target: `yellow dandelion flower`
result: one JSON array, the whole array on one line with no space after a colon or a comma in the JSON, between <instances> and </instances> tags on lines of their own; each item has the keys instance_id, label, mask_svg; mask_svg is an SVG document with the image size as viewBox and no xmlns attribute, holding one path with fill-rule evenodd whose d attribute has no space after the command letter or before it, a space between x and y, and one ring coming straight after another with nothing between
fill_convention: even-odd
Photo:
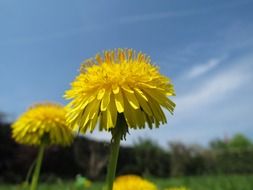
<instances>
[{"instance_id":1,"label":"yellow dandelion flower","mask_svg":"<svg viewBox=\"0 0 253 190\"><path fill-rule=\"evenodd\" d=\"M175 95L174 89L170 79L159 73L159 69L151 63L150 58L141 52L137 53L131 49L119 49L111 51L105 51L102 57L99 53L92 59L87 60L81 67L80 73L73 82L70 90L66 91L65 97L72 100L68 105L69 111L67 115L67 121L73 126L77 126L79 128L71 127L84 133L88 130L92 132L94 129L98 120L100 121L100 130L108 130L115 128L118 116L122 114L127 124L128 128L145 128L146 122L151 129L154 126L158 127L161 123L163 124L167 122L162 107L166 108L172 114L175 106L175 104L167 97Z\"/></svg>"},{"instance_id":2,"label":"yellow dandelion flower","mask_svg":"<svg viewBox=\"0 0 253 190\"><path fill-rule=\"evenodd\" d=\"M140 177L135 175L124 175L126 176L121 176L116 178L113 185L113 190L148 190L158 190L156 186L156 185L151 182Z\"/></svg>"},{"instance_id":3,"label":"yellow dandelion flower","mask_svg":"<svg viewBox=\"0 0 253 190\"><path fill-rule=\"evenodd\" d=\"M30 108L18 118L16 122L13 123L12 128L12 136L16 142L21 144L32 145L40 145L45 142L47 145L55 144L62 145L68 145L73 141L73 136L70 129L67 125L66 120L66 112L65 108L58 104L52 103L43 103L41 104L36 104Z\"/></svg>"}]
</instances>

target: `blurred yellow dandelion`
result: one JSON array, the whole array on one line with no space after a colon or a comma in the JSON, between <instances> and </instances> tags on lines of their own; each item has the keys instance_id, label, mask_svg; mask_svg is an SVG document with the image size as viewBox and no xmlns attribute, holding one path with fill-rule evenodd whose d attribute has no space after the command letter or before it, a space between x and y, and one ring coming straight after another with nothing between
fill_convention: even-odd
<instances>
[{"instance_id":1,"label":"blurred yellow dandelion","mask_svg":"<svg viewBox=\"0 0 253 190\"><path fill-rule=\"evenodd\" d=\"M13 123L12 128L12 136L15 141L21 144L32 145L40 145L45 142L45 144L49 145L54 144L64 145L68 145L73 141L73 136L70 129L67 125L66 120L66 112L65 108L58 104L52 103L43 103L41 104L36 104L30 108L18 118L16 122Z\"/></svg>"},{"instance_id":2,"label":"blurred yellow dandelion","mask_svg":"<svg viewBox=\"0 0 253 190\"><path fill-rule=\"evenodd\" d=\"M84 187L87 188L91 187L92 183L91 181L87 179L87 180L84 181Z\"/></svg>"},{"instance_id":3,"label":"blurred yellow dandelion","mask_svg":"<svg viewBox=\"0 0 253 190\"><path fill-rule=\"evenodd\" d=\"M124 175L126 176L121 176L116 178L113 185L113 190L158 190L156 186L156 185L151 182L140 177L135 175Z\"/></svg>"},{"instance_id":4,"label":"blurred yellow dandelion","mask_svg":"<svg viewBox=\"0 0 253 190\"><path fill-rule=\"evenodd\" d=\"M172 187L166 188L163 190L190 190L190 189L183 186L178 186L180 187Z\"/></svg>"},{"instance_id":5,"label":"blurred yellow dandelion","mask_svg":"<svg viewBox=\"0 0 253 190\"><path fill-rule=\"evenodd\" d=\"M79 174L76 176L75 185L75 187L78 189L90 188L92 184L92 182L90 180L83 176Z\"/></svg>"},{"instance_id":6,"label":"blurred yellow dandelion","mask_svg":"<svg viewBox=\"0 0 253 190\"><path fill-rule=\"evenodd\" d=\"M173 113L175 105L168 97L175 95L174 88L169 78L160 74L158 68L152 64L150 58L141 52L137 53L131 49L117 49L119 50L105 51L103 56L98 54L92 59L87 60L81 67L80 73L72 83L72 88L65 93L65 98L73 100L68 105L69 111L67 115L67 120L75 130L80 130L85 133L88 129L91 133L94 129L98 120L100 121L100 130L108 130L115 128L118 116L122 115L126 122L129 128L144 128L146 123L152 128L155 124L156 127L167 122L165 115L161 107L163 107ZM77 128L72 126L77 126Z\"/></svg>"}]
</instances>

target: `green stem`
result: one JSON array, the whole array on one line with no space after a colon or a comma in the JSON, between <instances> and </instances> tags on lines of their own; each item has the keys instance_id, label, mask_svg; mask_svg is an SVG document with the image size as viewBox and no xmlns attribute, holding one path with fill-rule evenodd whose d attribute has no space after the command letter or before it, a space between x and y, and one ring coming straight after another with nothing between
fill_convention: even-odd
<instances>
[{"instance_id":1,"label":"green stem","mask_svg":"<svg viewBox=\"0 0 253 190\"><path fill-rule=\"evenodd\" d=\"M43 157L45 146L44 144L41 144L39 150L38 157L37 157L35 169L33 174L32 181L31 185L30 190L37 190L37 186L40 172L41 165L42 163Z\"/></svg>"},{"instance_id":2,"label":"green stem","mask_svg":"<svg viewBox=\"0 0 253 190\"><path fill-rule=\"evenodd\" d=\"M111 151L108 165L107 178L107 185L106 190L112 190L113 188L113 183L115 176L117 163L119 152L121 136L120 134L116 134L114 137L114 138L111 143Z\"/></svg>"},{"instance_id":3,"label":"green stem","mask_svg":"<svg viewBox=\"0 0 253 190\"><path fill-rule=\"evenodd\" d=\"M105 190L112 190L113 188L113 184L115 177L116 170L119 152L120 145L120 141L123 137L125 139L126 134L128 131L128 129L127 124L123 115L121 114L119 115L118 116L116 126L111 130L112 136L111 145L111 149L108 166L107 171L106 185Z\"/></svg>"},{"instance_id":4,"label":"green stem","mask_svg":"<svg viewBox=\"0 0 253 190\"><path fill-rule=\"evenodd\" d=\"M28 185L29 183L30 178L35 166L36 162L36 160L34 160L29 168L28 172L26 176L25 181Z\"/></svg>"}]
</instances>

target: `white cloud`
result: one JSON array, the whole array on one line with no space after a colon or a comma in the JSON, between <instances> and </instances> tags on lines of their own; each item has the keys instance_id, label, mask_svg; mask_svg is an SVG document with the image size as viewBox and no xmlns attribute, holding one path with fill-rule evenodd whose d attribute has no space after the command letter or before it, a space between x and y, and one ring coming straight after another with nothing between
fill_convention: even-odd
<instances>
[{"instance_id":1,"label":"white cloud","mask_svg":"<svg viewBox=\"0 0 253 190\"><path fill-rule=\"evenodd\" d=\"M221 63L221 59L212 59L207 62L207 63L195 66L186 74L187 78L191 79L194 78L198 77L204 74L205 74L213 69Z\"/></svg>"},{"instance_id":2,"label":"white cloud","mask_svg":"<svg viewBox=\"0 0 253 190\"><path fill-rule=\"evenodd\" d=\"M182 141L190 143L196 142L205 144L214 138L224 136L225 133L231 136L236 133L241 132L247 134L252 132L251 128L252 124L251 110L253 103L251 100L253 95L252 81L253 77L253 56L249 56L234 61L233 64L229 64L221 70L206 77L199 77L197 82L196 80L194 86L191 80L186 81L180 81L181 86L186 89L174 99L177 105L174 116L171 119L170 125L174 126L173 129L167 129L162 133L167 134L162 138L167 138L167 140L158 140L163 144L169 139L175 139L175 136ZM190 85L191 90L187 91L190 88L185 87Z\"/></svg>"},{"instance_id":3,"label":"white cloud","mask_svg":"<svg viewBox=\"0 0 253 190\"><path fill-rule=\"evenodd\" d=\"M183 112L187 113L192 110L193 111L199 108L203 108L204 106L211 105L215 102L223 99L229 96L229 94L239 90L240 86L247 82L250 78L250 73L243 68L236 66L230 70L226 70L213 76L209 78L199 86L194 88L190 92L176 98L174 99L177 103L177 112L180 112L180 114ZM217 60L216 62L212 62L206 67L204 71L204 66L201 72L207 72L207 70L214 66L218 64ZM197 71L196 69L195 76L196 76ZM200 73L200 69L198 72Z\"/></svg>"}]
</instances>

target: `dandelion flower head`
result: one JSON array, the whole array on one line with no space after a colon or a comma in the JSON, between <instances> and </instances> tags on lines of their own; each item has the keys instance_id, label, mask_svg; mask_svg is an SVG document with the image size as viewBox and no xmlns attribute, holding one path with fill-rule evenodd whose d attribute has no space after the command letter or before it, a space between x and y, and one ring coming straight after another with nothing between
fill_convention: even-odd
<instances>
[{"instance_id":1,"label":"dandelion flower head","mask_svg":"<svg viewBox=\"0 0 253 190\"><path fill-rule=\"evenodd\" d=\"M113 190L148 190L158 190L156 186L156 185L151 182L140 177L135 175L124 175L126 176L121 176L116 178L113 185Z\"/></svg>"},{"instance_id":2,"label":"dandelion flower head","mask_svg":"<svg viewBox=\"0 0 253 190\"><path fill-rule=\"evenodd\" d=\"M106 51L102 55L98 54L93 58L88 60L81 66L80 73L72 83L70 88L65 94L65 98L72 99L68 105L69 111L67 115L67 121L73 126L77 126L76 130L80 130L85 133L88 130L92 132L96 126L96 122L100 121L100 130L109 130L115 127L119 115L122 115L127 124L128 128L145 128L145 123L151 128L156 127L167 122L165 115L161 107L165 108L172 114L175 106L175 104L167 97L175 95L174 88L169 78L159 73L158 67L153 65L149 57L140 52L138 53L131 49L116 49L118 50Z\"/></svg>"},{"instance_id":3,"label":"dandelion flower head","mask_svg":"<svg viewBox=\"0 0 253 190\"><path fill-rule=\"evenodd\" d=\"M70 129L67 125L66 118L66 111L64 107L58 104L52 103L43 103L39 104L36 104L31 107L16 120L12 125L12 136L16 142L21 144L32 145L39 145L45 142L45 143L49 145L53 144L58 145L68 145L72 143L73 137L72 133Z\"/></svg>"}]
</instances>

